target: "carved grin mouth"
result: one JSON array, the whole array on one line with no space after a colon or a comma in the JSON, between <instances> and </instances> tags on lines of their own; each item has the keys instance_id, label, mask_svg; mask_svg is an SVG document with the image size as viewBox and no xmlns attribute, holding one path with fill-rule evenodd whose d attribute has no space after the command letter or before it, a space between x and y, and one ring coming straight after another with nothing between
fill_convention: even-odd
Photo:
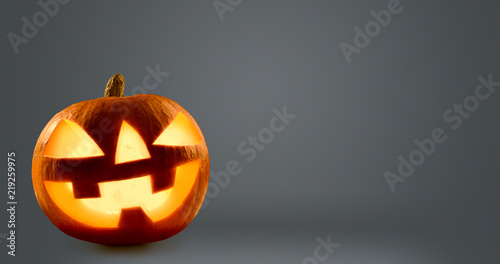
<instances>
[{"instance_id":1,"label":"carved grin mouth","mask_svg":"<svg viewBox=\"0 0 500 264\"><path fill-rule=\"evenodd\" d=\"M157 192L153 194L151 176L147 175L124 180L103 182L98 183L101 197L97 198L88 198L76 199L74 195L72 182L44 181L44 185L47 192L54 203L71 218L81 223L95 227L111 228L118 227L122 209L140 207L149 218L154 222L161 220L168 216L180 206L191 191L197 176L201 160L199 159L184 164L177 167L175 175L174 185L167 190Z\"/></svg>"}]
</instances>

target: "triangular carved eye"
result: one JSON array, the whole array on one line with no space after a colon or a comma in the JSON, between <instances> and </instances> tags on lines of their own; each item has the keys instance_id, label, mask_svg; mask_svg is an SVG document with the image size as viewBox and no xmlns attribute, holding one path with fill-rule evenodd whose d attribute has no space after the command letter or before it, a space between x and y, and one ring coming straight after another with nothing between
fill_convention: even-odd
<instances>
[{"instance_id":1,"label":"triangular carved eye","mask_svg":"<svg viewBox=\"0 0 500 264\"><path fill-rule=\"evenodd\" d=\"M141 137L137 131L131 126L127 122L123 121L120 131L117 143L116 153L115 160L115 164L118 164L138 160L146 159L151 157L148 150L146 145Z\"/></svg>"},{"instance_id":2,"label":"triangular carved eye","mask_svg":"<svg viewBox=\"0 0 500 264\"><path fill-rule=\"evenodd\" d=\"M187 117L183 113L179 112L173 121L169 125L160 135L155 141L152 145L168 145L173 146L194 145L201 144L202 138L195 127Z\"/></svg>"},{"instance_id":3,"label":"triangular carved eye","mask_svg":"<svg viewBox=\"0 0 500 264\"><path fill-rule=\"evenodd\" d=\"M77 124L66 119L62 119L52 133L46 146L45 145L44 155L48 157L57 158L80 158L89 157L104 156L103 152L91 137Z\"/></svg>"}]
</instances>

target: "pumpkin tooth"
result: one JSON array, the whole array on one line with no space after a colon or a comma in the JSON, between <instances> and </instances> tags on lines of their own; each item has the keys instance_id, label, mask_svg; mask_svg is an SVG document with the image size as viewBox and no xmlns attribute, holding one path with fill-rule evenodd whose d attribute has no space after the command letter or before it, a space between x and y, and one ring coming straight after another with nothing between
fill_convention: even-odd
<instances>
[{"instance_id":1,"label":"pumpkin tooth","mask_svg":"<svg viewBox=\"0 0 500 264\"><path fill-rule=\"evenodd\" d=\"M97 183L88 182L80 181L72 181L74 194L75 199L88 198L97 198L101 197L101 195L99 187Z\"/></svg>"},{"instance_id":2,"label":"pumpkin tooth","mask_svg":"<svg viewBox=\"0 0 500 264\"><path fill-rule=\"evenodd\" d=\"M152 188L153 193L157 193L157 192L166 190L171 188L174 186L176 171L176 167L175 167L165 171L161 172L161 175L158 173L151 176L151 180Z\"/></svg>"},{"instance_id":3,"label":"pumpkin tooth","mask_svg":"<svg viewBox=\"0 0 500 264\"><path fill-rule=\"evenodd\" d=\"M134 207L132 208L126 208L122 209L118 226L121 228L127 229L127 232L137 232L138 234L143 233L143 229L138 229L137 226L143 226L147 225L152 226L153 222L147 215L141 207Z\"/></svg>"}]
</instances>

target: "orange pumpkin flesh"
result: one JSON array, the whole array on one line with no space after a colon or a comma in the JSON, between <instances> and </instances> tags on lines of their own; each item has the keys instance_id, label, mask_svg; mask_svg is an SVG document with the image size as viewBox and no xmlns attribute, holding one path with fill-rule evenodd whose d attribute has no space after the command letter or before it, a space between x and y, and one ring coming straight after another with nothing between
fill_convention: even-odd
<instances>
[{"instance_id":1,"label":"orange pumpkin flesh","mask_svg":"<svg viewBox=\"0 0 500 264\"><path fill-rule=\"evenodd\" d=\"M193 219L201 206L207 188L209 175L209 159L206 144L201 130L188 112L174 101L158 95L136 95L129 97L109 96L74 104L55 115L41 132L34 151L32 167L32 180L37 199L42 209L48 217L60 230L73 237L91 242L109 245L128 245L148 243L165 239L183 230ZM123 77L115 74L108 84L107 90L113 82L123 85ZM122 88L115 93L124 94Z\"/></svg>"}]
</instances>

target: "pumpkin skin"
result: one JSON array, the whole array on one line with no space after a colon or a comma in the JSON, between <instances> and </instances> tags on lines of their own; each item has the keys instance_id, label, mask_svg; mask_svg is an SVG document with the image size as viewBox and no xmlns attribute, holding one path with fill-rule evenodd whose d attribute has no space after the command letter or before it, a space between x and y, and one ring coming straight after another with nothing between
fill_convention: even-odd
<instances>
[{"instance_id":1,"label":"pumpkin skin","mask_svg":"<svg viewBox=\"0 0 500 264\"><path fill-rule=\"evenodd\" d=\"M108 245L134 245L158 241L171 237L186 228L196 215L202 204L207 188L209 177L209 157L204 137L199 127L189 113L173 100L157 95L135 95L128 97L105 97L77 103L61 111L50 120L39 136L34 151L32 165L32 179L36 197L43 211L55 226L68 235L86 241ZM77 203L81 205L101 197L101 184L106 183L110 185L120 182L125 182L146 176L150 176L151 195L168 192L170 198L182 191L176 191L180 168L192 163L190 177L194 180L183 189L183 194L177 198L177 204L169 205L165 202L159 207L154 207L157 217L145 210L151 203L144 201L132 201L132 206L119 205L119 221L115 211L113 223L106 226L104 218L85 216L86 209L69 213L71 208L62 209L60 205L72 206ZM62 122L73 123L81 127L99 147L103 154L99 156L83 157L53 157L47 154L47 146L54 131ZM194 128L199 136L199 144L160 145L154 144L158 137L180 116L184 116ZM117 143L121 135L125 122L136 131L142 140L150 156L123 162L117 164ZM61 183L71 185L74 197L68 198L54 198L68 191L53 188L61 188ZM140 190L150 197L148 191ZM117 184L113 191L122 186ZM73 215L79 213L79 219Z\"/></svg>"}]
</instances>

